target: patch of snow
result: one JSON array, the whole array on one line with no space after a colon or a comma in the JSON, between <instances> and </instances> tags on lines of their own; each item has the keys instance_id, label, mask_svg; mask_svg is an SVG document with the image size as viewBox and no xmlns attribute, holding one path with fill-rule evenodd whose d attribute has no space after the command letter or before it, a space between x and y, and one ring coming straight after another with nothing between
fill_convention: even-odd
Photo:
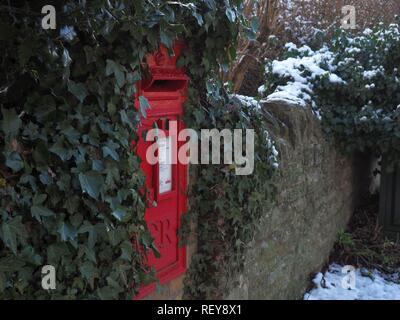
<instances>
[{"instance_id":1,"label":"patch of snow","mask_svg":"<svg viewBox=\"0 0 400 320\"><path fill-rule=\"evenodd\" d=\"M266 145L270 152L267 159L274 169L278 169L279 167L279 151L278 151L275 143L271 136L267 130L264 130L265 137L266 141ZM237 99L243 105L248 107L252 107L259 110L261 109L261 102L257 100L253 97L236 94L231 94L230 97L232 99Z\"/></svg>"},{"instance_id":2,"label":"patch of snow","mask_svg":"<svg viewBox=\"0 0 400 320\"><path fill-rule=\"evenodd\" d=\"M303 107L307 107L308 103L311 99L310 95L305 93L304 91L308 91L310 90L308 86L304 85L294 82L284 86L279 86L275 92L267 96L266 102L270 103L275 102L285 102L289 104L297 104Z\"/></svg>"},{"instance_id":3,"label":"patch of snow","mask_svg":"<svg viewBox=\"0 0 400 320\"><path fill-rule=\"evenodd\" d=\"M363 32L363 34L367 36L373 34L373 30L369 28L366 28Z\"/></svg>"},{"instance_id":4,"label":"patch of snow","mask_svg":"<svg viewBox=\"0 0 400 320\"><path fill-rule=\"evenodd\" d=\"M366 79L371 79L377 76L378 72L378 70L368 70L363 72L363 77Z\"/></svg>"},{"instance_id":5,"label":"patch of snow","mask_svg":"<svg viewBox=\"0 0 400 320\"><path fill-rule=\"evenodd\" d=\"M369 85L367 85L364 87L368 90L373 89L375 88L375 84L373 83Z\"/></svg>"},{"instance_id":6,"label":"patch of snow","mask_svg":"<svg viewBox=\"0 0 400 320\"><path fill-rule=\"evenodd\" d=\"M363 269L355 269L354 274L354 287L343 285L345 277L349 277L348 273L343 273L343 267L337 264L332 264L329 269L325 274L319 273L316 276L313 281L316 286L316 288L305 294L304 299L307 300L400 300L400 285L390 280L391 278L396 280L396 277L385 275L375 270L373 271L367 271Z\"/></svg>"},{"instance_id":7,"label":"patch of snow","mask_svg":"<svg viewBox=\"0 0 400 320\"><path fill-rule=\"evenodd\" d=\"M265 85L263 85L259 87L258 89L258 93L261 97L266 91L266 89Z\"/></svg>"},{"instance_id":8,"label":"patch of snow","mask_svg":"<svg viewBox=\"0 0 400 320\"><path fill-rule=\"evenodd\" d=\"M346 48L345 51L350 54L356 53L360 53L361 51L361 49L357 47L349 47L351 48Z\"/></svg>"},{"instance_id":9,"label":"patch of snow","mask_svg":"<svg viewBox=\"0 0 400 320\"><path fill-rule=\"evenodd\" d=\"M338 76L335 74L330 74L329 76L329 80L331 83L335 83L339 84L340 83L344 83L343 79L342 79Z\"/></svg>"},{"instance_id":10,"label":"patch of snow","mask_svg":"<svg viewBox=\"0 0 400 320\"><path fill-rule=\"evenodd\" d=\"M270 66L273 74L283 78L290 78L286 85L282 85L277 87L276 91L266 97L267 102L274 102L281 101L298 104L304 108L312 102L313 87L310 80L316 79L316 77L328 76L329 81L333 83L345 83L340 77L333 73L335 69L333 65L334 58L334 54L325 47L315 52L309 46L303 46L299 48L293 43L287 43L286 48L290 51L298 50L303 56L296 58L291 58L281 61L274 60ZM266 87L259 88L260 94ZM322 69L323 64L328 70ZM267 67L266 73L271 72Z\"/></svg>"},{"instance_id":11,"label":"patch of snow","mask_svg":"<svg viewBox=\"0 0 400 320\"><path fill-rule=\"evenodd\" d=\"M268 149L271 149L271 154L268 159L274 169L278 169L279 167L279 153L277 149L276 148L275 143L272 139L268 131L266 129L265 131L267 146Z\"/></svg>"},{"instance_id":12,"label":"patch of snow","mask_svg":"<svg viewBox=\"0 0 400 320\"><path fill-rule=\"evenodd\" d=\"M253 107L258 109L261 108L259 101L258 101L253 97L236 94L232 94L231 97L231 98L235 98L239 100L242 104L248 107Z\"/></svg>"}]
</instances>

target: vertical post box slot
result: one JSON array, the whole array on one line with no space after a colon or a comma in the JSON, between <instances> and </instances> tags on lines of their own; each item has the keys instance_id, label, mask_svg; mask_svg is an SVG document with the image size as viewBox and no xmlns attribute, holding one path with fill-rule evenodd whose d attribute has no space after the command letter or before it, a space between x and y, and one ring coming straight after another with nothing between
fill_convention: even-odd
<instances>
[{"instance_id":1,"label":"vertical post box slot","mask_svg":"<svg viewBox=\"0 0 400 320\"><path fill-rule=\"evenodd\" d=\"M170 136L163 138L158 140L159 162L158 188L159 194L163 194L172 191L172 147L171 138Z\"/></svg>"}]
</instances>

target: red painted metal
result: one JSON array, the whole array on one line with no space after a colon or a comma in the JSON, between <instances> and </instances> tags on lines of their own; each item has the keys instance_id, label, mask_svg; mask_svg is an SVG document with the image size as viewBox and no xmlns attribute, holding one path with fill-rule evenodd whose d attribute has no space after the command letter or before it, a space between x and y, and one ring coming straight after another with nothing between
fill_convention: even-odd
<instances>
[{"instance_id":1,"label":"red painted metal","mask_svg":"<svg viewBox=\"0 0 400 320\"><path fill-rule=\"evenodd\" d=\"M184 273L186 269L186 248L179 245L178 229L180 225L181 217L187 210L187 192L188 170L187 166L179 163L171 165L170 174L171 179L166 181L167 191L160 189L160 164L152 165L146 161L146 150L154 142L146 142L143 137L143 133L155 126L165 131L167 137L177 142L172 144L172 152L177 155L179 147L185 142L178 142L177 133L186 126L182 120L184 103L187 98L187 92L189 79L184 69L176 67L176 62L181 54L183 47L183 43L176 43L174 47L175 56L169 56L167 48L163 46L154 54L147 56L147 62L151 76L139 84L134 105L139 108L139 96L143 95L149 101L151 108L147 110L147 117L141 119L141 125L138 129L140 139L137 146L137 152L142 160L141 167L146 176L146 185L148 192L148 201L149 207L145 214L145 218L161 256L157 258L152 252L148 252L148 265L155 268L157 276L161 284L165 284ZM141 299L155 290L157 284L152 284L140 289L139 295L134 299ZM178 126L168 125L175 120ZM156 206L152 205L155 201Z\"/></svg>"}]
</instances>

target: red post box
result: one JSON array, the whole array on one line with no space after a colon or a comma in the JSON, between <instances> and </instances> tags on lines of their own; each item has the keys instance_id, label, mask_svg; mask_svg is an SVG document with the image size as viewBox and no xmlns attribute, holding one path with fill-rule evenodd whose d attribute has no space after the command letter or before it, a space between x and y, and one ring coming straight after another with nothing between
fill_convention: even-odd
<instances>
[{"instance_id":1,"label":"red post box","mask_svg":"<svg viewBox=\"0 0 400 320\"><path fill-rule=\"evenodd\" d=\"M186 270L186 248L179 245L178 230L182 215L187 211L187 194L188 166L175 161L170 164L161 161L156 164L151 164L146 158L147 149L155 142L144 139L147 131L157 128L165 133L165 137L158 139L158 158L167 157L171 159L177 159L178 149L183 142L179 142L177 135L184 126L182 119L183 113L183 105L186 100L189 79L184 70L175 66L183 48L183 44L177 42L174 47L175 56L170 56L166 47L161 46L159 51L147 57L147 62L150 73L150 77L139 82L135 105L138 109L140 105L139 97L144 96L149 102L151 108L147 110L147 116L141 118L141 125L138 129L139 137L137 152L142 161L141 167L146 176L147 197L149 206L145 214L145 218L161 256L157 258L152 252L148 252L148 265L155 268L160 283L164 284L183 274ZM155 290L157 285L153 284L142 288L136 299L142 298Z\"/></svg>"}]
</instances>

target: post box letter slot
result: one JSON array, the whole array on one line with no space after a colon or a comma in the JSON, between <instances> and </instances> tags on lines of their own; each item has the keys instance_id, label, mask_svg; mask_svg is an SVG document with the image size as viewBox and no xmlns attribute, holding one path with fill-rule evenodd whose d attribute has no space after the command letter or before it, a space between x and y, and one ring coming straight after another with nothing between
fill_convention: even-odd
<instances>
[{"instance_id":1,"label":"post box letter slot","mask_svg":"<svg viewBox=\"0 0 400 320\"><path fill-rule=\"evenodd\" d=\"M148 85L143 87L143 91L148 92L167 92L172 91L170 92L178 91L184 89L188 81L184 80L153 80L148 83Z\"/></svg>"},{"instance_id":2,"label":"post box letter slot","mask_svg":"<svg viewBox=\"0 0 400 320\"><path fill-rule=\"evenodd\" d=\"M171 137L164 138L158 139L159 163L159 180L158 184L159 194L170 192L172 189L172 150Z\"/></svg>"}]
</instances>

